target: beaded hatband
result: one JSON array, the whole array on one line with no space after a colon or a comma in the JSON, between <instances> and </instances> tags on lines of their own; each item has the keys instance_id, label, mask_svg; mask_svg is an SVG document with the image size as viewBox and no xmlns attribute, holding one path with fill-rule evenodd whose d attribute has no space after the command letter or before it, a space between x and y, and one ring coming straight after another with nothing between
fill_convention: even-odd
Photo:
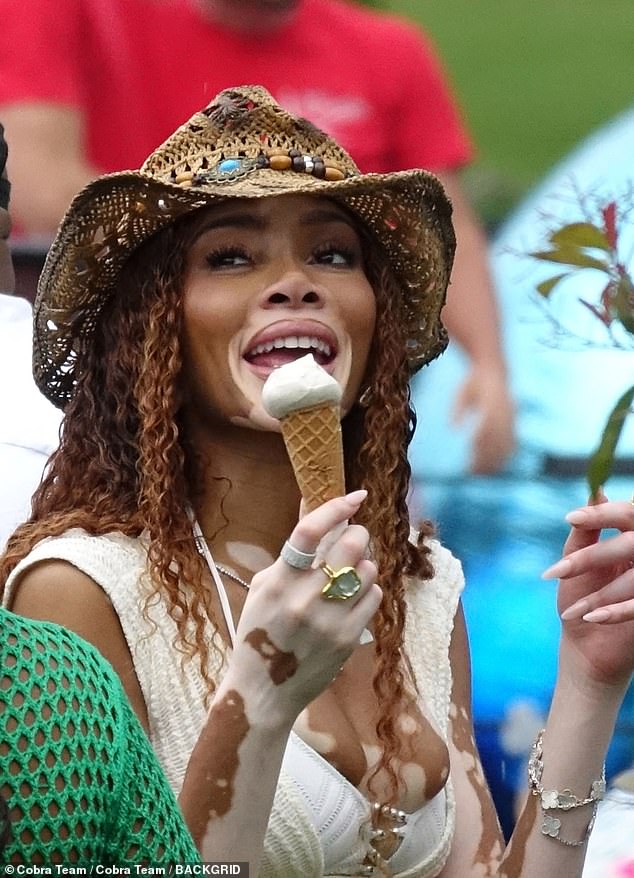
<instances>
[{"instance_id":1,"label":"beaded hatband","mask_svg":"<svg viewBox=\"0 0 634 878\"><path fill-rule=\"evenodd\" d=\"M337 181L345 179L346 173L334 165L325 163L322 157L315 155L302 154L298 149L278 150L260 154L254 158L243 156L228 157L223 159L214 167L199 173L188 171L175 175L174 183L184 188L212 183L230 182L243 178L255 171L268 169L280 171L291 171L310 174L319 179L330 181Z\"/></svg>"}]
</instances>

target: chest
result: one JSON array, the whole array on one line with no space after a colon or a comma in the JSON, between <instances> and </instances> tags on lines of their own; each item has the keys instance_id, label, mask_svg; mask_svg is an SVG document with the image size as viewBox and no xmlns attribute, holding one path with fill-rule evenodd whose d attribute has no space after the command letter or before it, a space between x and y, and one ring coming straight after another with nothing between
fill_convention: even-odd
<instances>
[{"instance_id":1,"label":"chest","mask_svg":"<svg viewBox=\"0 0 634 878\"><path fill-rule=\"evenodd\" d=\"M389 796L390 780L385 771L374 772L382 756L382 748L376 730L379 718L385 715L385 705L380 706L373 687L374 667L374 651L371 644L358 649L349 659L331 685L301 713L295 725L295 731L305 742L322 756L369 800L385 801ZM449 758L446 744L437 730L423 700L415 695L413 686L409 680L406 694L396 706L395 732L398 739L399 754L394 766L399 777L398 807L409 812L415 811L437 794L446 782L449 770Z\"/></svg>"}]
</instances>

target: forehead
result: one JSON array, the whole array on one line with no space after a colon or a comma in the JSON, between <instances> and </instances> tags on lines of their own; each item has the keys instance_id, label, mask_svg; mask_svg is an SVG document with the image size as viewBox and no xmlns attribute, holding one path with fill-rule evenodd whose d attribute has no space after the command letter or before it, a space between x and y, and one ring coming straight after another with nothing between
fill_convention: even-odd
<instances>
[{"instance_id":1,"label":"forehead","mask_svg":"<svg viewBox=\"0 0 634 878\"><path fill-rule=\"evenodd\" d=\"M279 196L251 199L233 199L217 203L197 212L194 228L194 232L199 234L218 225L237 223L241 220L252 220L263 225L279 222L312 225L342 222L358 232L357 224L345 208L328 198L323 197L298 194L288 194Z\"/></svg>"}]
</instances>

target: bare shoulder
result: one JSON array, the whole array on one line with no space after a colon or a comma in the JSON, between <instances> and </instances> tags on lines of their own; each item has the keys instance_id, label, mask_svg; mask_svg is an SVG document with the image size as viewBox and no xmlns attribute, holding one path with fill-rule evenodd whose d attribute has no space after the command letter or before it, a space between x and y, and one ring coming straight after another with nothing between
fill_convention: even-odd
<instances>
[{"instance_id":1,"label":"bare shoulder","mask_svg":"<svg viewBox=\"0 0 634 878\"><path fill-rule=\"evenodd\" d=\"M33 566L24 572L16 586L11 608L16 613L29 618L54 622L74 632L95 646L112 665L119 675L134 709L147 731L148 726L147 713L143 697L127 642L117 614L108 596L94 580L67 561L57 560L45 560Z\"/></svg>"},{"instance_id":2,"label":"bare shoulder","mask_svg":"<svg viewBox=\"0 0 634 878\"><path fill-rule=\"evenodd\" d=\"M63 560L51 559L34 564L22 574L17 584L11 609L15 612L33 618L44 619L64 624L77 615L77 624L90 626L95 620L93 612L109 608L114 613L109 599L101 587L89 576L69 562ZM65 626L74 629L74 625L68 624Z\"/></svg>"}]
</instances>

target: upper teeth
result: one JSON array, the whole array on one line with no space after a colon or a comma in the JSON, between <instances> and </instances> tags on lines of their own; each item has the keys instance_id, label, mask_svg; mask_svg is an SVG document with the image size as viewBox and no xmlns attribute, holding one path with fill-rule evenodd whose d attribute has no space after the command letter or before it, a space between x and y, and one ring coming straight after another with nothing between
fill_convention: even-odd
<instances>
[{"instance_id":1,"label":"upper teeth","mask_svg":"<svg viewBox=\"0 0 634 878\"><path fill-rule=\"evenodd\" d=\"M328 357L331 353L331 348L326 342L315 337L303 336L288 336L274 339L268 342L257 345L249 351L249 355L254 356L262 353L266 353L276 349L286 348L287 349L314 349L319 351Z\"/></svg>"}]
</instances>

